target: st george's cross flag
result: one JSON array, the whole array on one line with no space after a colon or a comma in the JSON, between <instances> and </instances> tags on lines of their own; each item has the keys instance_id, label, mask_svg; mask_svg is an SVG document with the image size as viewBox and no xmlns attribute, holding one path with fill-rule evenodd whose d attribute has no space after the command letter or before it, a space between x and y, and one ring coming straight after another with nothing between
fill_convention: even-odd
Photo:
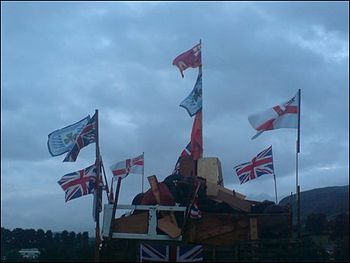
<instances>
[{"instance_id":1,"label":"st george's cross flag","mask_svg":"<svg viewBox=\"0 0 350 263\"><path fill-rule=\"evenodd\" d=\"M272 146L271 146L261 152L249 162L244 163L234 167L234 168L239 179L241 184L245 183L246 182L257 178L265 174L274 174L273 161L272 150Z\"/></svg>"},{"instance_id":2,"label":"st george's cross flag","mask_svg":"<svg viewBox=\"0 0 350 263\"><path fill-rule=\"evenodd\" d=\"M178 56L173 60L172 64L178 67L180 71L182 77L184 77L183 71L190 67L195 68L201 66L201 43L199 43L189 50L183 53Z\"/></svg>"},{"instance_id":3,"label":"st george's cross flag","mask_svg":"<svg viewBox=\"0 0 350 263\"><path fill-rule=\"evenodd\" d=\"M81 149L86 146L96 141L96 134L97 120L96 112L94 115L83 128L77 137L74 144L72 148L66 156L63 162L75 162Z\"/></svg>"},{"instance_id":4,"label":"st george's cross flag","mask_svg":"<svg viewBox=\"0 0 350 263\"><path fill-rule=\"evenodd\" d=\"M248 119L251 125L258 133L251 138L254 139L262 133L262 132L281 128L298 128L299 97L300 93L298 92L295 96L286 102L282 103L262 112L249 116Z\"/></svg>"},{"instance_id":5,"label":"st george's cross flag","mask_svg":"<svg viewBox=\"0 0 350 263\"><path fill-rule=\"evenodd\" d=\"M110 166L110 168L113 174L113 176L117 177L124 178L129 174L141 174L143 173L144 161L144 156L143 154L134 158L127 159L123 161L117 162L117 163Z\"/></svg>"},{"instance_id":6,"label":"st george's cross flag","mask_svg":"<svg viewBox=\"0 0 350 263\"><path fill-rule=\"evenodd\" d=\"M181 102L180 106L186 109L188 113L191 117L195 115L196 113L202 109L202 74L200 73L199 72L196 83L193 89L189 95Z\"/></svg>"},{"instance_id":7,"label":"st george's cross flag","mask_svg":"<svg viewBox=\"0 0 350 263\"><path fill-rule=\"evenodd\" d=\"M65 192L65 200L66 202L71 200L94 192L95 184L97 176L96 171L96 165L92 165L84 169L71 173L65 175L57 182L62 188Z\"/></svg>"},{"instance_id":8,"label":"st george's cross flag","mask_svg":"<svg viewBox=\"0 0 350 263\"><path fill-rule=\"evenodd\" d=\"M54 131L48 135L48 142L47 142L49 153L53 156L57 156L70 151L73 147L79 134L84 128L86 126L90 119L90 115L83 119L78 122L60 129Z\"/></svg>"}]
</instances>

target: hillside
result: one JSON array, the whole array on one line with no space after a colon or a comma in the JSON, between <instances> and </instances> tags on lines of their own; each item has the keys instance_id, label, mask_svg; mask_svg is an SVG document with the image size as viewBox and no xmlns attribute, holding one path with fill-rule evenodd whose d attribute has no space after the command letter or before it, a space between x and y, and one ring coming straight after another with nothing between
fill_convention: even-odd
<instances>
[{"instance_id":1,"label":"hillside","mask_svg":"<svg viewBox=\"0 0 350 263\"><path fill-rule=\"evenodd\" d=\"M324 213L330 218L344 212L349 212L349 185L344 186L339 186L320 188L310 190L306 191L300 193L301 207L301 218L305 217L311 213ZM296 211L295 194L291 197L289 196L282 199L279 204L285 205L291 201L294 216L296 215Z\"/></svg>"}]
</instances>

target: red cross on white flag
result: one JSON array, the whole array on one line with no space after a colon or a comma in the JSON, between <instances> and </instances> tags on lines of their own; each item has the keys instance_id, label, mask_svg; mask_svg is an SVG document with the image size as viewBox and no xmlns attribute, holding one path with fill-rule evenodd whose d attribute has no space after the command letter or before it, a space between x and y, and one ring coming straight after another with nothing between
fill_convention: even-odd
<instances>
[{"instance_id":1,"label":"red cross on white flag","mask_svg":"<svg viewBox=\"0 0 350 263\"><path fill-rule=\"evenodd\" d=\"M299 92L293 98L284 103L280 104L262 112L249 116L248 119L252 127L258 132L254 135L252 139L254 139L262 133L262 132L281 128L298 128L298 113L299 107L298 102L298 98Z\"/></svg>"},{"instance_id":2,"label":"red cross on white flag","mask_svg":"<svg viewBox=\"0 0 350 263\"><path fill-rule=\"evenodd\" d=\"M124 178L129 174L142 174L142 170L144 165L144 156L143 154L139 156L137 156L137 157L124 160L112 165L110 168L112 170L113 176Z\"/></svg>"}]
</instances>

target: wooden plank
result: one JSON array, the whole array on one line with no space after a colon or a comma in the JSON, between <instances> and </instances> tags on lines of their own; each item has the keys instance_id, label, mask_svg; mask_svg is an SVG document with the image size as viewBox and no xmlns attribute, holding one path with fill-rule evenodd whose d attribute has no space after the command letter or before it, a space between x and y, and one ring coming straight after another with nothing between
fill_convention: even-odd
<instances>
[{"instance_id":1,"label":"wooden plank","mask_svg":"<svg viewBox=\"0 0 350 263\"><path fill-rule=\"evenodd\" d=\"M251 206L250 202L236 197L233 193L233 192L230 193L226 191L223 191L220 187L218 193L216 200L217 199L223 201L230 205L232 208L240 210L249 213L251 210Z\"/></svg>"},{"instance_id":2,"label":"wooden plank","mask_svg":"<svg viewBox=\"0 0 350 263\"><path fill-rule=\"evenodd\" d=\"M214 184L223 186L223 180L220 161L218 158L212 157L207 157L203 158L199 158L197 168L198 173L197 175L206 179L206 181Z\"/></svg>"},{"instance_id":3,"label":"wooden plank","mask_svg":"<svg viewBox=\"0 0 350 263\"><path fill-rule=\"evenodd\" d=\"M148 212L141 212L143 213L134 214L130 216L125 217L121 217L113 221L113 232L126 233L130 233L147 234L148 232Z\"/></svg>"},{"instance_id":4,"label":"wooden plank","mask_svg":"<svg viewBox=\"0 0 350 263\"><path fill-rule=\"evenodd\" d=\"M180 236L181 234L181 229L177 226L176 221L174 223L174 220L171 215L167 215L158 220L158 228L167 234L172 238L176 238Z\"/></svg>"},{"instance_id":5,"label":"wooden plank","mask_svg":"<svg viewBox=\"0 0 350 263\"><path fill-rule=\"evenodd\" d=\"M194 220L190 221L185 236L188 242L200 243L212 245L230 245L234 244L239 240L249 240L249 217L247 216L238 217L231 214L225 214L221 213L217 214L205 213L204 211L201 220Z\"/></svg>"},{"instance_id":6,"label":"wooden plank","mask_svg":"<svg viewBox=\"0 0 350 263\"><path fill-rule=\"evenodd\" d=\"M258 231L257 222L257 218L250 218L250 239L253 240L257 240L258 238Z\"/></svg>"},{"instance_id":7,"label":"wooden plank","mask_svg":"<svg viewBox=\"0 0 350 263\"><path fill-rule=\"evenodd\" d=\"M235 230L235 226L232 224L230 225L225 225L213 227L204 232L199 233L199 231L196 235L196 240L199 241L214 237L230 232L234 230Z\"/></svg>"}]
</instances>

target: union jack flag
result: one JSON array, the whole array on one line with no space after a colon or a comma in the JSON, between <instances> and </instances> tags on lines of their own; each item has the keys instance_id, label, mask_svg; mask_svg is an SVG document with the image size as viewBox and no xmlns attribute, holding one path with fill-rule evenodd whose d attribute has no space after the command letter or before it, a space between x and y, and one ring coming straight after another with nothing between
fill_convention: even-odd
<instances>
[{"instance_id":1,"label":"union jack flag","mask_svg":"<svg viewBox=\"0 0 350 263\"><path fill-rule=\"evenodd\" d=\"M244 163L234 167L241 184L242 184L250 180L252 180L265 174L274 174L273 161L272 150L272 146L269 147L261 152L249 162Z\"/></svg>"},{"instance_id":2,"label":"union jack flag","mask_svg":"<svg viewBox=\"0 0 350 263\"><path fill-rule=\"evenodd\" d=\"M93 193L97 176L96 171L96 165L94 164L82 170L64 175L58 182L58 183L62 188L65 192L65 200L66 202L73 199L89 194Z\"/></svg>"},{"instance_id":3,"label":"union jack flag","mask_svg":"<svg viewBox=\"0 0 350 263\"><path fill-rule=\"evenodd\" d=\"M203 249L202 245L181 245L177 246L146 244L140 244L140 262L198 262L203 261Z\"/></svg>"},{"instance_id":4,"label":"union jack flag","mask_svg":"<svg viewBox=\"0 0 350 263\"><path fill-rule=\"evenodd\" d=\"M94 114L94 115L89 121L77 137L74 145L63 161L64 162L75 162L80 151L80 149L96 141L96 128L97 124L96 119L96 114Z\"/></svg>"}]
</instances>

